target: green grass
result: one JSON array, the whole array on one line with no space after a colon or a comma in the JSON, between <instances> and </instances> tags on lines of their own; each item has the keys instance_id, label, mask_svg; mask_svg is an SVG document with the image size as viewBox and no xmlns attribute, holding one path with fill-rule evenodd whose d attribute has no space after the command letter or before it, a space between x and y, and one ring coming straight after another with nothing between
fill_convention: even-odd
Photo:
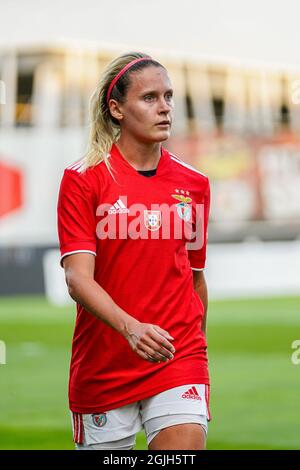
<instances>
[{"instance_id":1,"label":"green grass","mask_svg":"<svg viewBox=\"0 0 300 470\"><path fill-rule=\"evenodd\" d=\"M209 362L212 386L211 397L212 420L209 426L208 449L300 449L299 425L300 419L299 397L300 367L291 363L292 341L300 338L300 298L284 298L216 301L209 304L208 326ZM0 365L0 449L73 449L67 398L68 373L71 343L74 324L74 307L59 308L49 305L42 297L22 297L18 298L1 298L0 303L0 340L5 341L7 350L7 365ZM137 435L137 449L146 449L143 433Z\"/></svg>"}]
</instances>

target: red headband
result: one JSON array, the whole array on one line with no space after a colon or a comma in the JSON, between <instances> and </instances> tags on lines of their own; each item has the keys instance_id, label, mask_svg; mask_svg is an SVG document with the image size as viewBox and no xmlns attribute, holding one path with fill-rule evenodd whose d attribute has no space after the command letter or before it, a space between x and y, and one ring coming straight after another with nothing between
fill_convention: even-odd
<instances>
[{"instance_id":1,"label":"red headband","mask_svg":"<svg viewBox=\"0 0 300 470\"><path fill-rule=\"evenodd\" d=\"M152 60L151 57L148 56L144 57L135 59L122 68L119 73L115 76L110 85L108 89L107 96L107 104L108 104L112 90L115 85L122 75L131 67L135 64L144 60Z\"/></svg>"}]
</instances>

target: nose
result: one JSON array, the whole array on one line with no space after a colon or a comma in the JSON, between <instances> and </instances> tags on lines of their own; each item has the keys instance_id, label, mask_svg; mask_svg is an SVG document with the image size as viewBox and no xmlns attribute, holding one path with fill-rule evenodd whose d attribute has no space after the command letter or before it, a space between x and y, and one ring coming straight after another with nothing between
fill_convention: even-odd
<instances>
[{"instance_id":1,"label":"nose","mask_svg":"<svg viewBox=\"0 0 300 470\"><path fill-rule=\"evenodd\" d=\"M166 100L165 96L162 96L159 101L159 113L169 113L172 109L172 107L171 103Z\"/></svg>"}]
</instances>

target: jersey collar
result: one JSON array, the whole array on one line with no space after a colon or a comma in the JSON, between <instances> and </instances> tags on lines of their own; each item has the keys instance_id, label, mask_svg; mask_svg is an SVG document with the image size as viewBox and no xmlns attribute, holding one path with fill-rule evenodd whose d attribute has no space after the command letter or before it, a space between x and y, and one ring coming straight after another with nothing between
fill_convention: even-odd
<instances>
[{"instance_id":1,"label":"jersey collar","mask_svg":"<svg viewBox=\"0 0 300 470\"><path fill-rule=\"evenodd\" d=\"M123 171L134 176L142 177L144 181L146 179L143 175L139 174L137 170L127 161L120 151L116 144L113 144L111 149L110 154L113 159L117 164L121 166ZM161 146L161 156L156 169L156 174L147 180L152 180L166 173L168 169L168 166L170 162L170 155L168 151ZM113 161L112 164L113 166Z\"/></svg>"}]
</instances>

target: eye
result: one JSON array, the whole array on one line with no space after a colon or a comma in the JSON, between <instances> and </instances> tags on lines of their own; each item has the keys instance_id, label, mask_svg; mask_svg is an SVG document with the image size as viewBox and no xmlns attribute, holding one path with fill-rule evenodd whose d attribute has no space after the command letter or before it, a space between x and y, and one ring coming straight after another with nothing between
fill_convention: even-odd
<instances>
[{"instance_id":1,"label":"eye","mask_svg":"<svg viewBox=\"0 0 300 470\"><path fill-rule=\"evenodd\" d=\"M150 94L146 95L145 94L144 99L145 101L150 102L154 100L154 95Z\"/></svg>"},{"instance_id":2,"label":"eye","mask_svg":"<svg viewBox=\"0 0 300 470\"><path fill-rule=\"evenodd\" d=\"M171 101L173 98L173 93L172 92L168 92L165 97L167 101Z\"/></svg>"}]
</instances>

